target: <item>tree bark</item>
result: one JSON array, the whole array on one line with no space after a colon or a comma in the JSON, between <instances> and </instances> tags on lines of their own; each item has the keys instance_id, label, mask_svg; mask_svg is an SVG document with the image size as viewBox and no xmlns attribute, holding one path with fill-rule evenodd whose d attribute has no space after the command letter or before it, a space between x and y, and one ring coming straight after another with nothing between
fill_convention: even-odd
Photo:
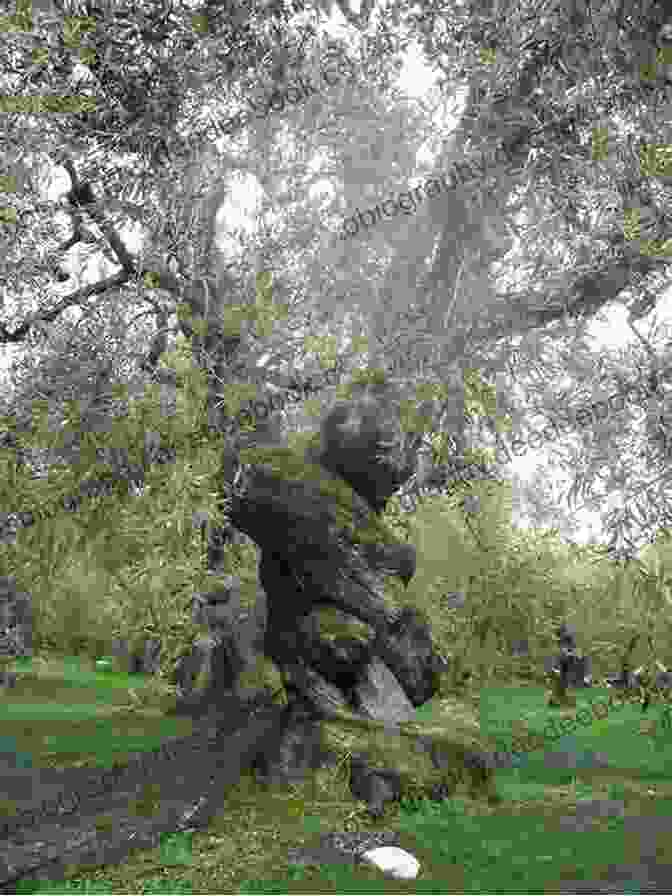
<instances>
[{"instance_id":1,"label":"tree bark","mask_svg":"<svg viewBox=\"0 0 672 896\"><path fill-rule=\"evenodd\" d=\"M337 514L344 506L322 489L328 474L324 471L324 480L290 480L274 474L267 467L252 465L243 469L239 484L232 497L230 515L234 526L249 535L261 548L260 578L269 598L268 630L281 623L283 629L317 603L331 604L373 626L376 631L384 630L397 616L385 602L385 557L381 551L378 559L372 551L370 559L380 561L380 568L371 567L365 555L366 548L360 547ZM351 518L356 529L371 522L373 514L363 500L352 492ZM271 595L278 592L280 582L285 599L282 608L274 607Z\"/></svg>"}]
</instances>

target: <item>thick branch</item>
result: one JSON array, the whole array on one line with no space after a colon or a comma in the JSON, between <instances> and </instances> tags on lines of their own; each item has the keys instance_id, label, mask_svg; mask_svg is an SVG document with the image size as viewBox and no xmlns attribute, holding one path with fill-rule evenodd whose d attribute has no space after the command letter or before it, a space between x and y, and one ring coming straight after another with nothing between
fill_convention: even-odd
<instances>
[{"instance_id":1,"label":"thick branch","mask_svg":"<svg viewBox=\"0 0 672 896\"><path fill-rule=\"evenodd\" d=\"M525 299L529 300L529 294L524 297L512 297L506 321L499 320L478 330L478 340L486 343L501 338L507 333L522 333L545 327L554 322L564 320L566 315L578 317L593 317L604 307L614 300L629 285L634 272L645 275L665 264L665 260L643 257L632 260L623 257L612 260L600 270L582 276L576 280L571 288L571 297L551 303L544 307L530 308Z\"/></svg>"},{"instance_id":2,"label":"thick branch","mask_svg":"<svg viewBox=\"0 0 672 896\"><path fill-rule=\"evenodd\" d=\"M86 286L65 297L50 309L43 309L29 316L13 332L8 330L5 325L0 323L0 344L17 343L24 341L34 326L40 322L51 323L59 317L63 311L80 303L87 298L93 295L99 295L109 290L118 288L127 282L130 276L125 272L121 272L104 280Z\"/></svg>"},{"instance_id":3,"label":"thick branch","mask_svg":"<svg viewBox=\"0 0 672 896\"><path fill-rule=\"evenodd\" d=\"M79 180L72 160L66 158L62 163L71 178L71 190L66 194L71 207L70 211L73 221L73 235L60 249L70 248L82 234L82 224L81 217L84 212L90 216L100 228L112 248L119 263L122 267L122 271L108 278L85 286L66 296L51 309L42 309L30 315L11 333L5 325L0 323L0 344L17 343L24 341L32 329L38 322L51 323L59 317L64 310L79 304L92 295L100 295L110 289L117 289L137 275L135 262L114 227L106 221L99 208L89 184Z\"/></svg>"},{"instance_id":4,"label":"thick branch","mask_svg":"<svg viewBox=\"0 0 672 896\"><path fill-rule=\"evenodd\" d=\"M135 271L135 264L133 259L114 227L105 220L96 202L88 182L80 182L71 159L65 158L62 163L63 167L67 170L71 180L71 190L67 195L74 210L85 207L86 211L100 228L111 246L120 265L130 275Z\"/></svg>"},{"instance_id":5,"label":"thick branch","mask_svg":"<svg viewBox=\"0 0 672 896\"><path fill-rule=\"evenodd\" d=\"M365 29L368 25L371 14L375 4L375 0L362 0L359 13L353 12L349 4L349 0L335 0L336 3L343 15L349 23L360 30Z\"/></svg>"}]
</instances>

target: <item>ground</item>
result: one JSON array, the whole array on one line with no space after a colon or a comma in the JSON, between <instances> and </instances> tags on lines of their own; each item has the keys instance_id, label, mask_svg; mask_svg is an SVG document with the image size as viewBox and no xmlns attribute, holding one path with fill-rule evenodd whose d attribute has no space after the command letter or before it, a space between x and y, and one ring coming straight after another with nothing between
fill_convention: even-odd
<instances>
[{"instance_id":1,"label":"ground","mask_svg":"<svg viewBox=\"0 0 672 896\"><path fill-rule=\"evenodd\" d=\"M349 792L348 759L354 753L366 753L374 768L393 768L400 772L402 797L416 798L428 795L435 784L444 784L450 793L459 792L487 795L492 791L494 783L491 773L481 779L478 772L467 768L464 761L465 754L470 751L485 751L487 747L482 740L477 721L454 726L448 734L444 728L419 722L405 723L395 729L381 723L344 716L344 718L321 723L324 748L334 751L340 759L336 768L319 770L314 783L326 798L347 799ZM432 738L448 761L446 768L441 771L434 768L429 753L418 747L419 737Z\"/></svg>"}]
</instances>

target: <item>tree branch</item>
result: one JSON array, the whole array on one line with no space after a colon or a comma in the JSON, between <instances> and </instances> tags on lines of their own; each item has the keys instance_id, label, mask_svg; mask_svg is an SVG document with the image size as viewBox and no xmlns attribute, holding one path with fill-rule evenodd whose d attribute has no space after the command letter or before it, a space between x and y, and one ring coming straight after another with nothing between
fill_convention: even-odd
<instances>
[{"instance_id":1,"label":"tree branch","mask_svg":"<svg viewBox=\"0 0 672 896\"><path fill-rule=\"evenodd\" d=\"M0 324L0 344L17 343L24 341L35 324L42 322L51 323L58 318L63 311L79 303L90 296L101 294L112 288L117 288L129 281L129 275L125 272L121 272L103 280L86 286L65 297L51 309L43 309L27 317L21 325L11 333L4 324Z\"/></svg>"},{"instance_id":2,"label":"tree branch","mask_svg":"<svg viewBox=\"0 0 672 896\"><path fill-rule=\"evenodd\" d=\"M83 232L82 221L82 214L84 210L100 228L112 248L119 263L122 267L122 271L96 283L87 285L65 297L51 309L43 309L27 317L18 328L11 333L5 325L0 323L0 344L17 343L24 341L33 327L38 323L51 323L58 318L63 311L77 304L92 295L99 295L110 289L118 288L135 276L137 272L135 262L113 226L107 223L99 209L92 189L89 183L79 181L72 159L66 158L61 162L71 178L71 188L67 195L73 226L73 235L60 247L63 252L81 240Z\"/></svg>"},{"instance_id":3,"label":"tree branch","mask_svg":"<svg viewBox=\"0 0 672 896\"><path fill-rule=\"evenodd\" d=\"M348 0L335 0L336 4L348 23L360 30L365 29L368 25L372 10L375 4L375 0L362 0L359 13L354 13L351 9Z\"/></svg>"}]
</instances>

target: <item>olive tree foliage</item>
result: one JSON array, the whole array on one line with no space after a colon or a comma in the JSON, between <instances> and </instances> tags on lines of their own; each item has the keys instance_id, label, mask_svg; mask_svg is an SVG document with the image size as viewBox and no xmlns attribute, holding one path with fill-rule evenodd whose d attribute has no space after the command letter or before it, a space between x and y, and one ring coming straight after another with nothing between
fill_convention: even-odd
<instances>
[{"instance_id":1,"label":"olive tree foliage","mask_svg":"<svg viewBox=\"0 0 672 896\"><path fill-rule=\"evenodd\" d=\"M469 92L454 138L468 157L482 160L480 189L470 183L455 196L469 207L470 215L458 214L455 203L433 203L429 210L441 219L430 255L420 252L386 268L390 284L401 279L413 284L414 301L386 324L400 346L426 334L426 354L438 356L434 342L446 315L446 297L452 318L453 351L497 385L498 420L483 421L491 433L526 438L532 430L532 415L554 419L583 404L582 397L599 398L610 385L643 378L645 383L666 361L663 345L640 331L629 357L596 358L584 336L587 323L619 305L626 309L633 325L652 310L669 284L669 132L660 116L670 91L669 26L665 4L646 2L627 5L558 3L540 13L538 4L497 4L497 10L465 4L450 18L437 2L405 17L423 23L425 54L443 69L447 86L463 80ZM623 512L603 510L615 552L637 546L670 515L661 494L669 466L662 455L660 419L655 420L659 449L649 453L649 464L633 468L631 451L641 447L641 441L626 451L632 408L590 428L571 418L556 446L572 479L569 501L609 471L604 492L623 494ZM496 258L497 240L480 239L493 231L488 220L517 212L512 228L520 245ZM414 300L425 274L434 307ZM514 401L513 386L526 387L524 403ZM647 482L658 483L641 504ZM497 144L503 152L488 163Z\"/></svg>"},{"instance_id":2,"label":"olive tree foliage","mask_svg":"<svg viewBox=\"0 0 672 896\"><path fill-rule=\"evenodd\" d=\"M8 345L53 337L40 378L34 378L35 365L28 366L18 401L32 417L34 399L57 403L65 397L85 403L76 422L68 410L59 419L67 439L81 440L81 433L90 430L94 414L105 417L103 386L119 383L129 385L128 374L119 372L119 360L129 358L118 343L110 343L106 301L125 310L133 303L146 308L132 317L132 324L151 315L156 319L156 331L142 360L144 368L154 369L166 346L166 323L169 313L177 313L179 331L192 342L193 358L206 373L208 384L208 423L216 428L227 381L256 388L255 379L262 379L254 363L262 348L249 342L241 352L241 331L250 322L259 340L268 335L269 309L251 299L250 279L260 273L248 258L232 273L219 260L213 246L217 211L226 192L226 178L250 165L223 153L184 149L186 144L165 121L164 136L174 150L172 164L145 154L146 144L134 146L138 167L129 185L127 169L112 157L101 163L74 164L81 151L67 152L68 136L55 118L39 134L41 156L37 150L38 133L28 126L15 130L14 139L32 144L38 161L52 160L61 163L71 181L63 205L71 224L65 243L52 238L49 216L57 208L40 194L38 182L23 181L23 188L14 198L22 223L36 223L32 229L22 227L9 235L6 262L9 292L14 287L12 316L1 323L0 340ZM62 253L79 243L90 245L93 240L118 270L54 300L55 284ZM111 91L116 76L128 79L129 71L115 55L120 46L113 28L118 27L139 56L143 57L145 30L128 26L128 15L116 12L104 22L111 29L104 81ZM74 117L78 142L89 132L90 149L97 151L121 145L115 128L124 122L94 120L86 114ZM68 327L67 311L79 306L88 325L94 316L104 323L99 331L89 326L90 337L79 348L60 328L60 317ZM145 230L144 258L130 253L121 235L122 225L141 223ZM29 314L20 293L29 286L51 295L53 300ZM276 332L263 349L290 345L290 361L297 348L303 354L302 337ZM90 376L64 362L61 354L71 351L83 361L89 348L92 360ZM40 72L52 89L69 84L68 73L59 68ZM163 98L155 92L149 95L142 131L146 134L152 112ZM99 34L101 24L94 14L95 26L77 31L79 43ZM80 59L100 79L97 56L81 52ZM47 18L32 24L49 32L54 23ZM125 140L137 128L129 123L122 132ZM57 452L67 457L70 445L57 445ZM283 277L275 277L275 289L282 294ZM14 50L18 61L23 48L18 38ZM193 127L196 146L200 133ZM266 151L256 153L268 162ZM223 47L227 37L218 36ZM109 64L109 56L120 64Z\"/></svg>"},{"instance_id":3,"label":"olive tree foliage","mask_svg":"<svg viewBox=\"0 0 672 896\"><path fill-rule=\"evenodd\" d=\"M30 480L6 452L2 459L2 511L28 508L21 521L35 524L1 554L4 572L25 571L39 585L56 580L67 597L109 593L113 598L97 627L118 626L127 610L126 625L145 628L152 614L173 591L199 583L194 509L214 503L209 489L220 451L206 424L226 354L241 343L236 327L223 334L222 304L256 307L254 287L234 295L235 278L217 265L212 247L213 231L228 169L223 161L215 172L200 150L208 125L189 124L194 110L218 79L189 77L205 73L198 63L173 66L200 43L189 10L171 10L172 23L160 29L148 9L128 6L105 17L94 15L94 27L72 34L64 17L38 17L11 32L9 50L18 74L11 86L19 96L42 89L71 96L74 87L95 92L103 100L96 113L14 118L5 133L15 148L16 163L10 168L12 212L2 234L4 297L0 344L27 346L42 354L36 366L28 364L13 400L6 402L10 435L25 447L46 446L71 463L49 469L46 479ZM113 269L61 293L63 254L77 245L86 254L94 244ZM230 41L250 68L263 60L263 27L244 22L239 27L257 39L256 52L235 40L229 23L219 26L219 43L224 50ZM47 198L41 187L55 164L68 171L70 190L60 203ZM139 396L158 366L166 367L142 399L128 404L129 362L143 362L144 378L134 371ZM34 28L55 51L33 66L29 43L20 32ZM70 510L79 501L86 510L46 530L40 521L62 512L63 500ZM149 499L128 509L124 496L131 482L143 481ZM143 252L130 251L121 233L135 224L143 225ZM138 323L150 315L157 323L142 351ZM171 315L178 318L171 335L179 337L171 357L166 348L166 324ZM110 582L84 580L95 565L113 575ZM82 339L73 337L71 309L81 309ZM57 580L65 559L70 572L81 574L78 582ZM63 212L65 233L55 233L57 212ZM121 489L111 506L104 485ZM163 400L162 387L172 390L172 412ZM164 469L145 472L163 453ZM103 504L81 501L94 494L103 496ZM125 343L110 337L124 329ZM252 322L264 317L258 308Z\"/></svg>"},{"instance_id":4,"label":"olive tree foliage","mask_svg":"<svg viewBox=\"0 0 672 896\"><path fill-rule=\"evenodd\" d=\"M415 380L462 385L467 362L498 385L498 419L483 417L483 435L495 438L510 429L529 431L528 414L548 402L565 403L568 396L545 387L567 375L585 392L597 362L581 339L586 324L617 303L638 314L646 291L651 308L667 282L667 258L657 252L665 232L665 154L655 150L662 136L657 109L668 88L667 71L662 62L665 11L662 4L642 3L626 13L607 4L587 9L556 5L542 16L534 3L493 12L467 4L455 11L424 3L421 14L395 7L388 18L403 44L406 28L422 30L426 57L442 70L449 90L463 83L469 93L454 134L443 134L435 168L453 170L452 159L464 156L473 163L471 178L460 164L461 188L439 202L427 202L426 211L369 230L363 238L350 240L327 256L337 272L336 279L366 298L371 311L366 327L374 355ZM361 183L374 183L371 203L419 173L386 129L366 128L359 121L357 133L346 135L356 148L346 154L348 180L343 185L348 207L366 207L361 200ZM607 111L608 126L619 129L621 116L640 129L641 146L609 130L595 112L596 94ZM545 382L543 392L521 406L514 403L512 384L524 385L528 376ZM647 195L648 230L637 235L631 226ZM451 417L450 436L458 436L463 419ZM425 118L435 122L438 103L428 104ZM312 268L323 283L322 254ZM569 433L580 436L581 427L572 421ZM345 263L351 272L347 280L338 274ZM508 252L512 235L522 244ZM616 544L622 543L623 530L616 529ZM393 180L389 171L409 172Z\"/></svg>"},{"instance_id":5,"label":"olive tree foliage","mask_svg":"<svg viewBox=\"0 0 672 896\"><path fill-rule=\"evenodd\" d=\"M129 359L151 373L168 344L168 330L194 337L197 361L210 364L212 379L220 373L225 354L238 343L237 335L220 339L221 302L232 303L243 296L233 295L234 281L224 268L212 269L215 214L226 190L222 185L234 167L221 158L215 171L197 148L210 140L209 125L194 121L193 113L224 85L225 75L236 79L267 65L276 48L269 37L282 32L291 9L277 5L261 14L230 20L215 9L195 12L191 6L149 4L105 7L105 12L89 2L76 18L50 12L19 23L10 37L16 68L33 88L47 85L52 93L71 94L74 86L100 99L97 112L71 115L68 120L47 116L39 133L31 120L16 122L12 135L17 147L30 146L37 165L62 164L71 176L71 189L60 205L48 202L25 174L13 199L20 227L5 229L7 290L12 299L11 317L3 319L0 342L9 345L46 343L51 333L55 366L40 377L51 397L62 397L64 390L60 358L65 339L56 330L73 326L68 309L81 308L83 317L102 323L97 332L90 326L91 341L103 368L112 363L114 382L129 383ZM90 252L92 242L117 270L56 299L55 281L61 282L63 254L75 245ZM32 29L57 48L36 68L30 66L30 54L20 31ZM121 236L122 228L138 224L144 228L143 259L132 255ZM22 376L24 402L37 398L32 358ZM69 214L67 241L56 240L50 231L58 210ZM30 314L22 300L39 292L52 300ZM211 332L199 336L187 317L211 317ZM110 329L123 323L125 310L126 347L110 340ZM171 67L180 60L177 86L162 63L169 58ZM108 158L102 167L97 159L111 150L126 152L125 158ZM167 327L168 319L183 311L177 326ZM144 327L149 316L155 319L154 333ZM141 353L138 345L143 338L149 343ZM184 136L184 126L189 125L189 141ZM17 94L24 91L17 77ZM44 238L38 253L32 249ZM236 272L239 279L251 272Z\"/></svg>"},{"instance_id":6,"label":"olive tree foliage","mask_svg":"<svg viewBox=\"0 0 672 896\"><path fill-rule=\"evenodd\" d=\"M334 50L317 31L314 16L278 4L225 17L213 3L200 10L149 4L99 15L90 8L92 22L68 32L59 16L34 16L33 26L55 50L36 68L20 32L9 34L17 91L79 92L100 98L95 112L13 119L8 141L30 149L37 160L63 164L72 180L67 210L72 221L66 242L96 240L117 270L56 299L52 274L64 244L52 238L50 202L29 192L12 197L22 226L6 232L5 270L17 311L0 326L0 345L45 338L68 308L82 304L101 315L108 300L156 322L142 363L159 378L167 320L190 342L194 360L206 379L207 432L226 427L225 387L240 383L257 390L270 378L255 362L270 354L268 365L291 364L304 354L305 326L321 335L356 320L369 365L393 371L413 390L429 389L441 433L432 450L446 453L445 433L458 454L467 450L471 423L486 446L508 426L525 428L528 409L514 403L512 384L553 375L563 363L570 378L590 384L589 350L575 351L585 325L602 310L619 303L641 314L644 293L654 302L666 280L667 261L650 250L664 229L664 160L655 150L646 156L614 126L618 116L636 128L646 147L664 143L659 107L669 86L656 67L665 5L645 0L617 10L610 4L498 4L394 4L383 14L369 3L347 19L354 28L352 45L335 47L346 73L338 84L277 116L229 118L225 106L245 106L245 95L261 81L266 98L304 72L314 74ZM370 205L435 170L455 175L456 185L439 199L427 200L415 214L379 225L356 240L340 241L331 226L370 196ZM264 187L259 229L233 263L212 250L229 180L245 174ZM447 96L400 101L391 76L404 48L417 39ZM463 390L467 368L497 387L497 414L468 419ZM256 276L273 271L273 314L254 303ZM305 200L313 183L326 177L335 186L330 205ZM452 132L439 114L461 87L466 97ZM129 252L120 230L133 222L143 227L143 253ZM633 237L632 212L642 210L646 188L649 232ZM51 301L37 312L29 311L27 288ZM541 397L544 410L567 397L546 390ZM434 165L418 165L419 151L432 145ZM311 171L304 159L328 159ZM270 214L286 210L281 226ZM210 142L226 135L216 150Z\"/></svg>"}]
</instances>

